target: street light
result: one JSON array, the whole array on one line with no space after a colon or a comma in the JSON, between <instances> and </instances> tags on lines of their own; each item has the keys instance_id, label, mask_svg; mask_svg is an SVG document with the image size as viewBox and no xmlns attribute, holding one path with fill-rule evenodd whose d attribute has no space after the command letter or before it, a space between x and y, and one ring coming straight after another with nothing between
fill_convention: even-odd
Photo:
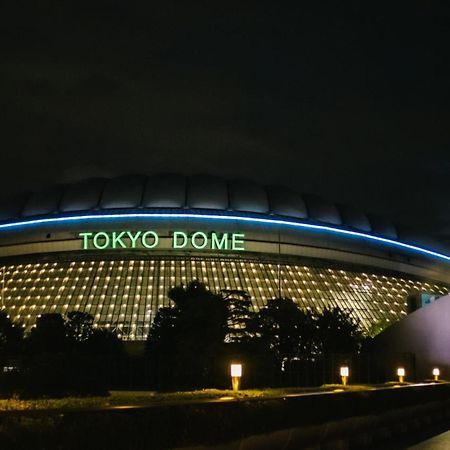
<instances>
[{"instance_id":1,"label":"street light","mask_svg":"<svg viewBox=\"0 0 450 450\"><path fill-rule=\"evenodd\" d=\"M403 368L398 368L397 371L397 375L399 378L399 382L402 383L404 382L405 373L405 369Z\"/></svg>"},{"instance_id":2,"label":"street light","mask_svg":"<svg viewBox=\"0 0 450 450\"><path fill-rule=\"evenodd\" d=\"M340 367L340 374L342 381L343 386L346 386L347 382L347 378L349 377L349 367L345 366L341 366L343 367Z\"/></svg>"},{"instance_id":3,"label":"street light","mask_svg":"<svg viewBox=\"0 0 450 450\"><path fill-rule=\"evenodd\" d=\"M438 380L440 374L440 372L439 368L434 368L432 372L435 381L439 381Z\"/></svg>"},{"instance_id":4,"label":"street light","mask_svg":"<svg viewBox=\"0 0 450 450\"><path fill-rule=\"evenodd\" d=\"M239 390L241 378L242 376L242 364L231 364L230 369L231 367L231 373L232 385L233 391L237 392Z\"/></svg>"}]
</instances>

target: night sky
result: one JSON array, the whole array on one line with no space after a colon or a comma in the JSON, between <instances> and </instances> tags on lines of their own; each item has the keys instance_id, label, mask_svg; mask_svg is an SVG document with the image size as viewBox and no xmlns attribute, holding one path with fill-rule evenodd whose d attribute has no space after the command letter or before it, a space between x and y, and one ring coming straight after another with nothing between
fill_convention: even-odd
<instances>
[{"instance_id":1,"label":"night sky","mask_svg":"<svg viewBox=\"0 0 450 450\"><path fill-rule=\"evenodd\" d=\"M350 204L450 242L450 124L449 15L429 2L410 2L406 10L394 10L377 2L298 2L296 8L287 2L207 2L188 1L152 3L125 1L57 2L13 2L0 15L1 60L0 83L2 145L0 187L3 196L42 188L46 184L73 182L87 177L156 172L209 173L229 178L243 177L267 184L283 184L302 192L315 193L337 202Z\"/></svg>"}]
</instances>

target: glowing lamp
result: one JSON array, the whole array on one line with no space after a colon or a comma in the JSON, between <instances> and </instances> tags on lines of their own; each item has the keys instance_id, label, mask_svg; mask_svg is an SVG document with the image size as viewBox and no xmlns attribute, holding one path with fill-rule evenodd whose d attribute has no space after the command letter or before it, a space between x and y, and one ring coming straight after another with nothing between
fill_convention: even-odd
<instances>
[{"instance_id":1,"label":"glowing lamp","mask_svg":"<svg viewBox=\"0 0 450 450\"><path fill-rule=\"evenodd\" d=\"M342 381L342 383L345 387L347 383L347 379L349 376L349 367L347 366L344 366L340 367L340 374Z\"/></svg>"},{"instance_id":2,"label":"glowing lamp","mask_svg":"<svg viewBox=\"0 0 450 450\"><path fill-rule=\"evenodd\" d=\"M435 381L439 381L438 380L440 374L440 372L439 368L434 368L432 372Z\"/></svg>"},{"instance_id":3,"label":"glowing lamp","mask_svg":"<svg viewBox=\"0 0 450 450\"><path fill-rule=\"evenodd\" d=\"M242 375L242 364L231 364L231 376L234 377L241 377Z\"/></svg>"},{"instance_id":4,"label":"glowing lamp","mask_svg":"<svg viewBox=\"0 0 450 450\"><path fill-rule=\"evenodd\" d=\"M405 369L403 368L398 368L397 371L397 375L399 378L399 382L402 383L403 383L405 375Z\"/></svg>"},{"instance_id":5,"label":"glowing lamp","mask_svg":"<svg viewBox=\"0 0 450 450\"><path fill-rule=\"evenodd\" d=\"M231 373L232 385L233 391L238 391L240 386L240 382L242 375L242 364L231 364L230 368Z\"/></svg>"}]
</instances>

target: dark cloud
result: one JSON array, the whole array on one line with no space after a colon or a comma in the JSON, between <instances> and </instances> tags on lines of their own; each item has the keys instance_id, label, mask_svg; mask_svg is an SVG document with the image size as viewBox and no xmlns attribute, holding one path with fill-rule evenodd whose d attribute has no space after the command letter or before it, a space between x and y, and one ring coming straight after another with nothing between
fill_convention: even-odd
<instances>
[{"instance_id":1,"label":"dark cloud","mask_svg":"<svg viewBox=\"0 0 450 450\"><path fill-rule=\"evenodd\" d=\"M0 185L3 194L35 189L49 183L74 181L85 176L107 176L124 173L172 171L191 173L206 172L228 177L250 177L264 183L286 184L300 191L318 193L339 202L354 204L445 239L450 235L450 191L447 179L450 169L449 127L448 36L445 14L431 4L413 3L401 11L355 2L305 7L302 1L294 9L275 2L188 2L141 3L135 2L43 2L33 7L15 1L1 16L0 37L4 48L0 74L0 97L2 101L2 173Z\"/></svg>"}]
</instances>

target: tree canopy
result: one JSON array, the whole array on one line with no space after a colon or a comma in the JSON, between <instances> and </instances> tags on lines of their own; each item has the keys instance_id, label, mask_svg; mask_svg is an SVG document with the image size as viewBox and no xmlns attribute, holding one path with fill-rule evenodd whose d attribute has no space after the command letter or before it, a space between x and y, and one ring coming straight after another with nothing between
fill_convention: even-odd
<instances>
[{"instance_id":1,"label":"tree canopy","mask_svg":"<svg viewBox=\"0 0 450 450\"><path fill-rule=\"evenodd\" d=\"M151 370L159 380L155 384L176 388L202 387L215 383L215 372L224 359L239 356L257 366L259 371L268 370L267 364L274 364L277 370L283 370L286 363L294 361L312 361L326 353L350 353L358 350L361 338L358 323L354 321L349 313L337 308L327 309L313 314L300 308L291 298L277 298L269 300L257 313L253 308L250 297L246 292L237 290L225 290L215 294L202 283L194 281L185 286L173 287L168 294L174 305L159 310L151 327L147 342L147 352L151 365Z\"/></svg>"},{"instance_id":2,"label":"tree canopy","mask_svg":"<svg viewBox=\"0 0 450 450\"><path fill-rule=\"evenodd\" d=\"M16 324L10 320L8 316L5 311L0 311L0 362L4 363L6 359L16 356L22 349L23 335L23 329L20 324Z\"/></svg>"},{"instance_id":3,"label":"tree canopy","mask_svg":"<svg viewBox=\"0 0 450 450\"><path fill-rule=\"evenodd\" d=\"M313 318L298 307L291 299L285 298L276 298L268 301L266 307L260 310L258 317L259 321L259 330L264 341L280 365L282 366L285 361L297 359L308 359L316 353L315 330L314 322Z\"/></svg>"},{"instance_id":4,"label":"tree canopy","mask_svg":"<svg viewBox=\"0 0 450 450\"><path fill-rule=\"evenodd\" d=\"M332 353L350 353L358 351L362 340L362 334L359 328L359 324L351 316L350 312L346 312L336 307L331 309L325 308L316 318L317 341L321 353L327 354Z\"/></svg>"},{"instance_id":5,"label":"tree canopy","mask_svg":"<svg viewBox=\"0 0 450 450\"><path fill-rule=\"evenodd\" d=\"M213 372L218 359L222 354L224 341L228 328L228 310L222 296L208 290L204 284L194 280L186 286L180 286L171 289L168 294L173 303L173 307L161 308L157 314L151 328L148 339L147 350L155 370L166 387L176 386L189 387L205 386L211 381Z\"/></svg>"}]
</instances>

